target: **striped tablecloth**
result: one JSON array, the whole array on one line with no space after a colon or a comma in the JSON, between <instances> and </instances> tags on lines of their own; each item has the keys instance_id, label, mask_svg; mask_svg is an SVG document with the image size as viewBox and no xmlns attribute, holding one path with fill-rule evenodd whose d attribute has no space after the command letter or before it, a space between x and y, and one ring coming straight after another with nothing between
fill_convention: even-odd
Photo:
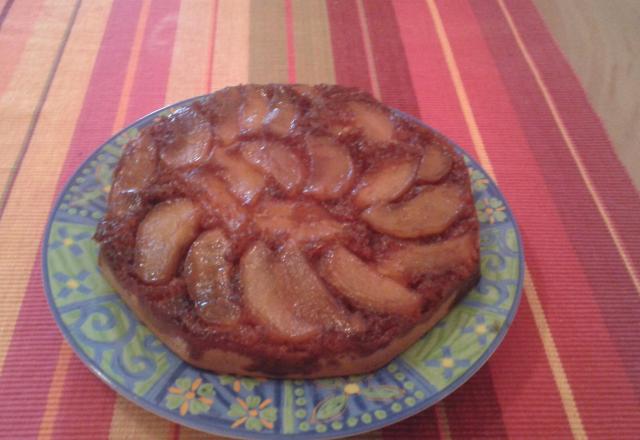
<instances>
[{"instance_id":1,"label":"striped tablecloth","mask_svg":"<svg viewBox=\"0 0 640 440\"><path fill-rule=\"evenodd\" d=\"M251 82L339 83L367 89L387 104L414 115L450 136L477 158L503 189L521 225L527 260L524 299L511 331L493 358L469 382L443 402L403 422L366 436L372 438L640 438L640 200L577 80L529 0L183 0L0 0L0 437L16 438L205 438L202 434L171 424L127 402L99 381L73 354L57 329L43 294L39 255L42 233L55 196L75 168L110 135L146 113L166 104L233 84Z\"/></svg>"}]
</instances>

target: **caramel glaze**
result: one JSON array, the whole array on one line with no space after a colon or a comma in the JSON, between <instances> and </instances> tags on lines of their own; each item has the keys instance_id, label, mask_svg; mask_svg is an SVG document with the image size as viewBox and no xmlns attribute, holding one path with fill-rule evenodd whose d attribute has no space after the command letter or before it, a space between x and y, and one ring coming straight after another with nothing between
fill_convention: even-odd
<instances>
[{"instance_id":1,"label":"caramel glaze","mask_svg":"<svg viewBox=\"0 0 640 440\"><path fill-rule=\"evenodd\" d=\"M478 277L478 228L467 170L462 159L445 139L384 106L364 92L338 86L242 86L221 90L143 128L139 137L128 145L114 173L114 185L105 217L99 224L95 237L101 247L101 253L122 285L136 294L142 305L162 323L162 331L179 335L186 341L194 359L211 346L247 355L255 361L255 369L275 376L292 372L312 371L319 360L347 353L365 356L387 345L393 339L404 334L429 315L429 311L451 295L462 293L474 285ZM324 208L330 219L342 225L339 233L317 239L301 239L296 242L312 268L317 269L328 248L338 243L371 267L407 244L438 243L472 233L474 246L469 259L433 273L422 273L403 280L403 284L418 295L421 309L410 315L392 314L366 307L340 292L321 276L322 283L351 321L348 327L328 326L308 340L287 340L259 321L243 305L243 291L239 267L242 256L259 239L275 253L291 235L289 230L266 232L255 225L254 214L267 200L305 202L310 206ZM184 274L184 249L180 264L166 283L143 283L136 265L136 236L140 224L152 208L165 201L185 198L195 201L198 211L199 232L221 227L232 245L226 258L230 265L230 288L224 299L240 308L239 318L232 324L206 321L188 291ZM433 186L454 185L461 193L455 217L442 233L404 239L378 231L360 217L365 208L355 206L353 200L363 176L384 169L387 164L410 160L418 164L427 148L439 148L451 168L436 182L425 182L416 177L408 188L388 203L398 206ZM237 209L225 205L224 212L212 205L192 176L198 173L207 173L229 184L225 168L210 158L221 149L260 173L255 180L259 183L264 176L264 188L250 200L236 197ZM320 200L304 188L313 164L307 147L310 137L330 142L347 151L351 161L351 175L329 200ZM300 171L274 170L272 159L247 155L245 146L257 142L265 145L282 144L301 164ZM358 105L370 109L388 120L389 126L373 119L376 132L368 136L369 127L358 120ZM293 221L303 224L308 221L302 212L292 214ZM141 171L126 162L135 160L146 161ZM249 105L252 96L260 96L262 103ZM241 221L234 218L241 211Z\"/></svg>"}]
</instances>

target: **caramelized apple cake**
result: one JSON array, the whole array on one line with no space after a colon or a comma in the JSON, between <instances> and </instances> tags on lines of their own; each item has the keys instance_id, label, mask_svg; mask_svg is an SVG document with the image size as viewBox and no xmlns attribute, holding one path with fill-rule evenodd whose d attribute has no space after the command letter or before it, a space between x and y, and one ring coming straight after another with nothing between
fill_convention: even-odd
<instances>
[{"instance_id":1,"label":"caramelized apple cake","mask_svg":"<svg viewBox=\"0 0 640 440\"><path fill-rule=\"evenodd\" d=\"M360 91L339 86L249 85L228 88L191 103L145 127L127 146L115 171L106 214L95 236L100 245L100 266L107 279L141 320L180 357L192 364L215 372L278 377L319 377L364 373L380 367L414 343L451 308L455 300L475 284L479 275L478 229L466 166L447 140Z\"/></svg>"}]
</instances>

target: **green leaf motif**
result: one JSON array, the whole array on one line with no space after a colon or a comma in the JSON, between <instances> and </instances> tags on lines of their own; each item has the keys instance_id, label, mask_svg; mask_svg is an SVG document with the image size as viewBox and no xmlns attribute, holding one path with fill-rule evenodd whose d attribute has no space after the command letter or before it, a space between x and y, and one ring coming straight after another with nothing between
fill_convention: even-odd
<instances>
[{"instance_id":1,"label":"green leaf motif","mask_svg":"<svg viewBox=\"0 0 640 440\"><path fill-rule=\"evenodd\" d=\"M258 414L260 414L260 418L267 421L272 423L276 421L277 417L277 409L273 407L270 407L263 410Z\"/></svg>"},{"instance_id":2,"label":"green leaf motif","mask_svg":"<svg viewBox=\"0 0 640 440\"><path fill-rule=\"evenodd\" d=\"M264 428L260 421L256 418L251 417L253 418L249 418L246 422L245 425L248 430L256 431L260 431Z\"/></svg>"},{"instance_id":3,"label":"green leaf motif","mask_svg":"<svg viewBox=\"0 0 640 440\"><path fill-rule=\"evenodd\" d=\"M219 375L219 380L222 385L226 385L231 384L235 381L236 378L234 376L226 375L221 375L220 377Z\"/></svg>"},{"instance_id":4,"label":"green leaf motif","mask_svg":"<svg viewBox=\"0 0 640 440\"><path fill-rule=\"evenodd\" d=\"M251 409L255 408L260 404L261 400L262 399L258 396L253 395L248 397L247 396L246 402L249 408Z\"/></svg>"},{"instance_id":5,"label":"green leaf motif","mask_svg":"<svg viewBox=\"0 0 640 440\"><path fill-rule=\"evenodd\" d=\"M246 413L244 409L237 403L233 403L230 408L228 412L228 416L234 419L237 419L246 415Z\"/></svg>"},{"instance_id":6,"label":"green leaf motif","mask_svg":"<svg viewBox=\"0 0 640 440\"><path fill-rule=\"evenodd\" d=\"M373 400L390 400L395 399L400 397L404 394L404 390L398 387L390 385L383 385L381 386L369 387L361 389L361 393L368 399Z\"/></svg>"},{"instance_id":7,"label":"green leaf motif","mask_svg":"<svg viewBox=\"0 0 640 440\"><path fill-rule=\"evenodd\" d=\"M317 406L315 412L315 417L317 420L326 421L334 418L341 414L344 410L346 406L347 400L347 396L343 394L342 395L331 397L326 399Z\"/></svg>"},{"instance_id":8,"label":"green leaf motif","mask_svg":"<svg viewBox=\"0 0 640 440\"><path fill-rule=\"evenodd\" d=\"M166 406L167 408L172 410L178 408L184 401L184 396L181 395L169 394L166 399Z\"/></svg>"},{"instance_id":9,"label":"green leaf motif","mask_svg":"<svg viewBox=\"0 0 640 440\"><path fill-rule=\"evenodd\" d=\"M192 380L186 377L184 377L177 379L176 382L177 387L183 391L187 391L191 388L192 382Z\"/></svg>"},{"instance_id":10,"label":"green leaf motif","mask_svg":"<svg viewBox=\"0 0 640 440\"><path fill-rule=\"evenodd\" d=\"M198 387L197 392L196 391L197 396L202 397L210 398L212 397L214 393L213 384L211 383L204 383Z\"/></svg>"},{"instance_id":11,"label":"green leaf motif","mask_svg":"<svg viewBox=\"0 0 640 440\"><path fill-rule=\"evenodd\" d=\"M199 400L195 399L194 399L190 401L189 408L189 412L192 414L196 415L206 413L209 408L210 407Z\"/></svg>"}]
</instances>

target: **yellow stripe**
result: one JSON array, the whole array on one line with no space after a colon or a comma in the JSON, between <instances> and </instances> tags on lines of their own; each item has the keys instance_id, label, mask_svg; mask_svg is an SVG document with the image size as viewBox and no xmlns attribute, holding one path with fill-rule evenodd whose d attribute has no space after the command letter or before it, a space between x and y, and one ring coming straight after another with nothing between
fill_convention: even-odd
<instances>
[{"instance_id":1,"label":"yellow stripe","mask_svg":"<svg viewBox=\"0 0 640 440\"><path fill-rule=\"evenodd\" d=\"M215 3L208 0L197 0L181 2L169 76L166 94L166 103L168 104L206 93L206 87L207 81L205 77L208 73L208 56L209 40L202 35L210 35L212 9Z\"/></svg>"},{"instance_id":2,"label":"yellow stripe","mask_svg":"<svg viewBox=\"0 0 640 440\"><path fill-rule=\"evenodd\" d=\"M41 420L38 437L39 440L47 440L52 438L55 421L58 415L59 405L63 391L66 376L73 353L71 349L67 344L63 343L59 352L58 358L51 383L49 389L45 411Z\"/></svg>"},{"instance_id":3,"label":"yellow stripe","mask_svg":"<svg viewBox=\"0 0 640 440\"><path fill-rule=\"evenodd\" d=\"M171 438L173 427L172 423L160 417L145 410L122 397L118 396L115 403L110 428L109 439L126 439L155 440L164 438L167 439Z\"/></svg>"},{"instance_id":4,"label":"yellow stripe","mask_svg":"<svg viewBox=\"0 0 640 440\"><path fill-rule=\"evenodd\" d=\"M50 0L45 3L43 13L38 20L19 60L11 60L3 59L3 63L17 62L18 64L13 72L11 80L6 89L0 98L0 112L3 116L0 120L0 152L0 195L5 190L20 152L24 140L46 84L50 69L51 69L74 7L75 1L60 1Z\"/></svg>"},{"instance_id":5,"label":"yellow stripe","mask_svg":"<svg viewBox=\"0 0 640 440\"><path fill-rule=\"evenodd\" d=\"M441 440L451 440L452 438L445 406L442 402L434 406L436 418Z\"/></svg>"},{"instance_id":6,"label":"yellow stripe","mask_svg":"<svg viewBox=\"0 0 640 440\"><path fill-rule=\"evenodd\" d=\"M216 40L212 72L212 90L216 90L224 87L248 82L249 68L249 45L250 5L249 0L220 0L218 6L218 17L216 31Z\"/></svg>"},{"instance_id":7,"label":"yellow stripe","mask_svg":"<svg viewBox=\"0 0 640 440\"><path fill-rule=\"evenodd\" d=\"M29 148L25 155L21 169L17 176L3 216L0 221L0 278L3 287L0 299L0 366L4 364L7 349L13 335L16 320L39 247L39 237L45 226L59 177L79 116L105 27L111 1L101 0L93 2L85 2L80 8L76 21L52 84L47 101L44 105Z\"/></svg>"},{"instance_id":8,"label":"yellow stripe","mask_svg":"<svg viewBox=\"0 0 640 440\"><path fill-rule=\"evenodd\" d=\"M151 0L143 0L140 14L140 18L136 29L129 59L126 71L122 92L113 126L114 132L122 128L125 121L126 115L129 105L129 101L138 64L143 39L149 14Z\"/></svg>"},{"instance_id":9,"label":"yellow stripe","mask_svg":"<svg viewBox=\"0 0 640 440\"><path fill-rule=\"evenodd\" d=\"M532 310L535 323L541 338L546 355L573 435L577 438L587 438L582 422L575 400L543 309L536 289L534 285L529 271L525 267L525 294ZM478 128L472 108L462 81L460 73L438 9L433 0L426 0L429 9L434 21L435 29L443 51L466 122L469 128L470 134L481 164L496 182L497 181L492 165L488 157L482 136Z\"/></svg>"},{"instance_id":10,"label":"yellow stripe","mask_svg":"<svg viewBox=\"0 0 640 440\"><path fill-rule=\"evenodd\" d=\"M380 100L381 96L378 78L372 51L372 45L370 37L368 23L365 14L362 0L357 0L357 5L359 21L362 29L364 47L365 49L365 53L372 89L372 93L376 99Z\"/></svg>"},{"instance_id":11,"label":"yellow stripe","mask_svg":"<svg viewBox=\"0 0 640 440\"><path fill-rule=\"evenodd\" d=\"M518 30L507 8L502 0L498 0L499 5L515 38L516 42L526 61L542 93L546 103L569 151L586 186L590 194L596 205L597 209L605 224L622 259L626 269L629 274L638 294L640 294L640 280L636 274L631 258L629 256L617 230L613 224L606 208L599 195L567 129L552 97L537 67L524 43Z\"/></svg>"}]
</instances>

